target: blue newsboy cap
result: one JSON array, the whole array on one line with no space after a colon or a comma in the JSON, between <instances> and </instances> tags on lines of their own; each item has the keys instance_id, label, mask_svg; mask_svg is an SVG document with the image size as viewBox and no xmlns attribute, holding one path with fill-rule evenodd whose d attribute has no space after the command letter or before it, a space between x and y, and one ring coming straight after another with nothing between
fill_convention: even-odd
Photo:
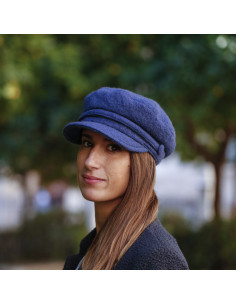
<instances>
[{"instance_id":1,"label":"blue newsboy cap","mask_svg":"<svg viewBox=\"0 0 236 305\"><path fill-rule=\"evenodd\" d=\"M84 128L98 132L109 138L127 150L133 152L149 152L153 157L158 165L161 160L169 155L174 151L176 144L175 130L170 119L158 103L153 100L124 89L116 88L103 87L91 93L85 98L83 112L77 122L72 122L66 125L63 130L63 134L68 141L77 144L81 144L81 130Z\"/></svg>"}]
</instances>

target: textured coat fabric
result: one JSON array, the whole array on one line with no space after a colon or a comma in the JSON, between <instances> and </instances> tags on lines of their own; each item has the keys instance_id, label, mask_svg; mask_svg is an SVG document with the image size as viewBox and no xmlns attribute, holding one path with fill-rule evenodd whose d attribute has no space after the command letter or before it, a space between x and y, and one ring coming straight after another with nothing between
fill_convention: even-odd
<instances>
[{"instance_id":1,"label":"textured coat fabric","mask_svg":"<svg viewBox=\"0 0 236 305\"><path fill-rule=\"evenodd\" d=\"M168 233L163 227L158 219L157 219L152 223L142 232L138 238L126 252L114 268L116 270L180 270L189 269L185 258L173 236ZM79 254L70 256L67 257L64 267L64 270L75 270L80 260L82 259L96 234L96 229L94 229L81 241Z\"/></svg>"},{"instance_id":2,"label":"textured coat fabric","mask_svg":"<svg viewBox=\"0 0 236 305\"><path fill-rule=\"evenodd\" d=\"M136 152L150 152L158 165L164 157L165 158L173 152L176 144L175 139L176 137L174 128L170 119L158 103L153 100L127 90L116 88L103 87L91 93L85 98L83 112L77 122L71 122L64 127L63 133L66 139L71 142L76 144L80 144L80 133L83 128L90 129L100 133L114 141L129 151Z\"/></svg>"}]
</instances>

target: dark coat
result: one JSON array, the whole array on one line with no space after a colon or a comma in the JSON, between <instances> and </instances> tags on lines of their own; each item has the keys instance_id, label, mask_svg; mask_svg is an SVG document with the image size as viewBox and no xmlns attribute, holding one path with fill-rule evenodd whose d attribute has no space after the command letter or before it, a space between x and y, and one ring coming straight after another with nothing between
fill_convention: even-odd
<instances>
[{"instance_id":1,"label":"dark coat","mask_svg":"<svg viewBox=\"0 0 236 305\"><path fill-rule=\"evenodd\" d=\"M158 219L157 219L147 227L140 235L123 256L114 268L116 270L178 270L189 269L187 262L176 241L173 236L168 233L163 227ZM68 256L64 266L64 270L74 270L85 254L96 234L96 229L94 229L81 241L79 254Z\"/></svg>"}]
</instances>

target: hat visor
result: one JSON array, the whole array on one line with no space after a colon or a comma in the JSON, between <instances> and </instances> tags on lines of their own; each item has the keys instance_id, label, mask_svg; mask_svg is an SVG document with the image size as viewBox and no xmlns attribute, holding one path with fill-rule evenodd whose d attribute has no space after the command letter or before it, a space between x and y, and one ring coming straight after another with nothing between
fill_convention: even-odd
<instances>
[{"instance_id":1,"label":"hat visor","mask_svg":"<svg viewBox=\"0 0 236 305\"><path fill-rule=\"evenodd\" d=\"M104 124L99 123L95 122L82 121L80 122L73 122L66 125L63 130L64 137L69 141L75 144L81 144L81 133L82 129L89 129L99 133L105 136L111 140L115 142L124 148L129 151L138 152L146 152L149 150L148 149L136 141L118 130Z\"/></svg>"}]
</instances>

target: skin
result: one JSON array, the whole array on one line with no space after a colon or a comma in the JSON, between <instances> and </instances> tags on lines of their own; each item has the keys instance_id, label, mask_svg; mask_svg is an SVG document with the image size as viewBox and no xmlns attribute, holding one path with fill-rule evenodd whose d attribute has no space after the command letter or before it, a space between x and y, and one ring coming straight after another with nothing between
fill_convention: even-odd
<instances>
[{"instance_id":1,"label":"skin","mask_svg":"<svg viewBox=\"0 0 236 305\"><path fill-rule=\"evenodd\" d=\"M77 156L77 167L78 183L83 197L90 201L94 201L95 209L96 228L97 232L100 230L107 218L118 204L120 203L128 185L130 174L130 153L112 141L100 134L91 130L85 129L82 132L82 144Z\"/></svg>"}]
</instances>

